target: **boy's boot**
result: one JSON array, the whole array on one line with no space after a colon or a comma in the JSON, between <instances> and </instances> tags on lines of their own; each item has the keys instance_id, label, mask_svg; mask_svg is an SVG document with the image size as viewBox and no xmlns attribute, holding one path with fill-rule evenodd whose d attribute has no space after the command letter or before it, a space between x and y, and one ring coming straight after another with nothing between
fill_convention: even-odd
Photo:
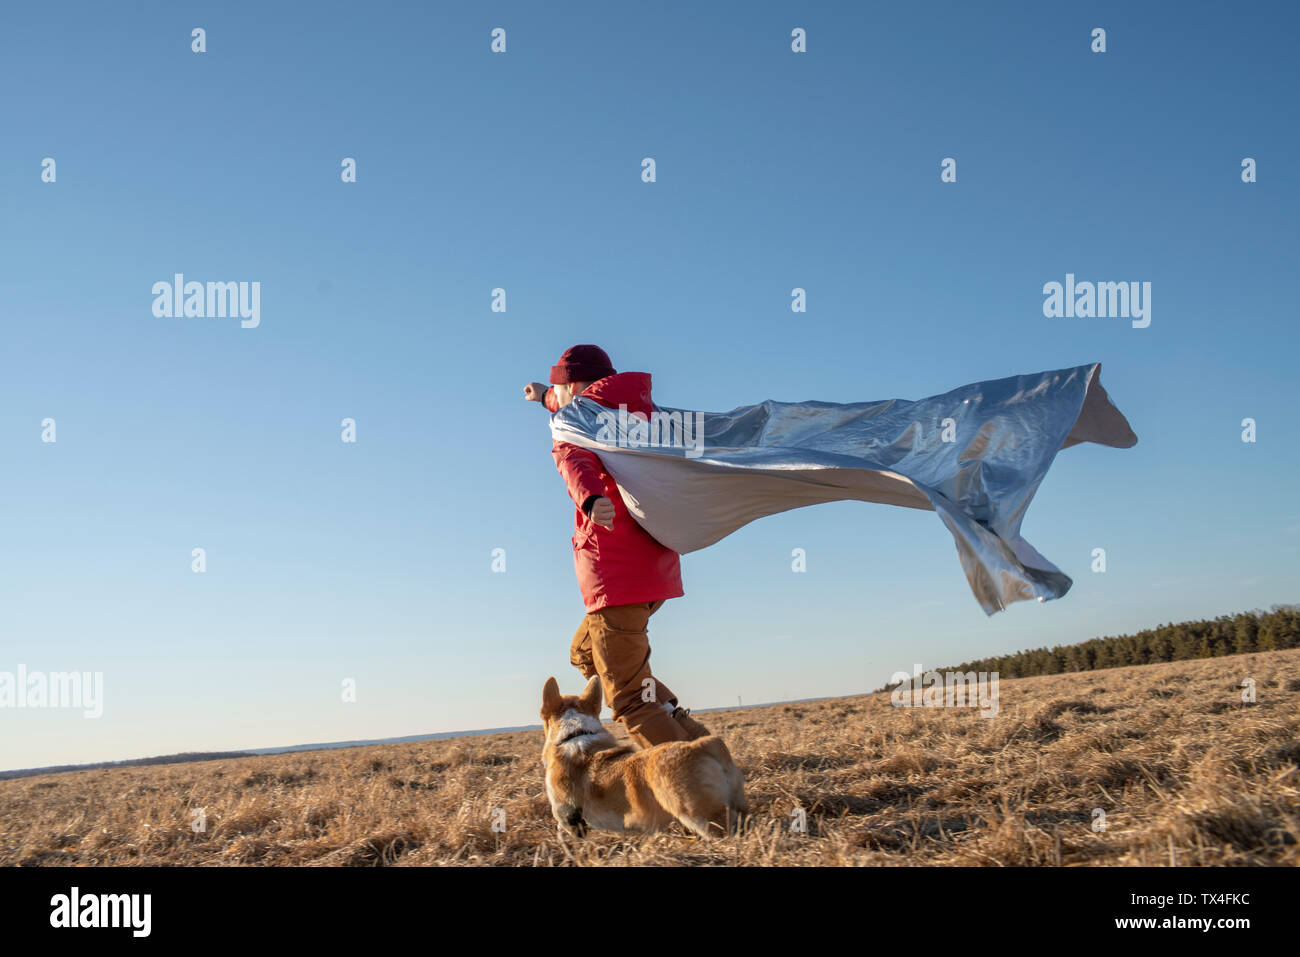
<instances>
[{"instance_id":1,"label":"boy's boot","mask_svg":"<svg viewBox=\"0 0 1300 957\"><path fill-rule=\"evenodd\" d=\"M639 749L646 750L658 744L676 741L689 740L688 732L670 716L666 710L656 709L640 718L635 725L628 725L627 730L629 736Z\"/></svg>"},{"instance_id":2,"label":"boy's boot","mask_svg":"<svg viewBox=\"0 0 1300 957\"><path fill-rule=\"evenodd\" d=\"M687 734L691 740L710 735L712 733L690 715L690 710L679 706L672 713L672 718Z\"/></svg>"}]
</instances>

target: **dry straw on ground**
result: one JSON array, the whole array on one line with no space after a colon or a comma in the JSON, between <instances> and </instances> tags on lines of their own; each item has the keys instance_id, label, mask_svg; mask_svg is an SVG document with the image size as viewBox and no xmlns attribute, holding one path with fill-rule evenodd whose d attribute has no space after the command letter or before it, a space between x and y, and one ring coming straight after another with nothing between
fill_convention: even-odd
<instances>
[{"instance_id":1,"label":"dry straw on ground","mask_svg":"<svg viewBox=\"0 0 1300 957\"><path fill-rule=\"evenodd\" d=\"M103 769L0 781L0 864L365 865L497 864L986 865L1297 865L1300 855L1300 650L1291 650L1001 682L999 716L987 719L971 708L893 708L886 694L705 714L701 720L724 737L746 777L753 818L743 836L703 843L680 831L644 836L594 832L582 840L559 836L542 790L540 731L174 765ZM806 811L807 833L791 832L796 806ZM1256 703L1243 703L1241 682L1254 680ZM206 831L192 831L193 810L206 813ZM1093 830L1098 807L1105 812L1105 829Z\"/></svg>"}]
</instances>

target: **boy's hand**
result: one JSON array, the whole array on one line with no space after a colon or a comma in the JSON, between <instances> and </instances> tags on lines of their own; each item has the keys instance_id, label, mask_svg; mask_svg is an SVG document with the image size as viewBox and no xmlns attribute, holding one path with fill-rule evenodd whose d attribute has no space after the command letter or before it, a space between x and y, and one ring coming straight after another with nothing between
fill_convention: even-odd
<instances>
[{"instance_id":1,"label":"boy's hand","mask_svg":"<svg viewBox=\"0 0 1300 957\"><path fill-rule=\"evenodd\" d=\"M546 392L548 387L544 383L534 382L524 386L524 392L526 400L531 401L544 402Z\"/></svg>"},{"instance_id":2,"label":"boy's hand","mask_svg":"<svg viewBox=\"0 0 1300 957\"><path fill-rule=\"evenodd\" d=\"M615 509L611 500L605 497L599 497L591 504L590 517L593 522L612 531L615 513Z\"/></svg>"}]
</instances>

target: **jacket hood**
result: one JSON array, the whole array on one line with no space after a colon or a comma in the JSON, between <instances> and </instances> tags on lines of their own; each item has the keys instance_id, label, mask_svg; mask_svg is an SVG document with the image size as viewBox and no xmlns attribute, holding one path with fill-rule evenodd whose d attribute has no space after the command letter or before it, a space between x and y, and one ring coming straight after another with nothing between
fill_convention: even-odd
<instances>
[{"instance_id":1,"label":"jacket hood","mask_svg":"<svg viewBox=\"0 0 1300 957\"><path fill-rule=\"evenodd\" d=\"M636 411L648 413L654 408L651 396L651 374L642 372L624 372L604 377L591 385L580 396L591 399L607 407L616 408L621 405L626 405L629 411Z\"/></svg>"}]
</instances>

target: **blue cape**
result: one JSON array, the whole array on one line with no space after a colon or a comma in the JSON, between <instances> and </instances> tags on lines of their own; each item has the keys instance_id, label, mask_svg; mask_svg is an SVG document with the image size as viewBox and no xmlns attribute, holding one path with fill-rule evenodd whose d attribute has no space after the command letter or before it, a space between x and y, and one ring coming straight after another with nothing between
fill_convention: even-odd
<instances>
[{"instance_id":1,"label":"blue cape","mask_svg":"<svg viewBox=\"0 0 1300 957\"><path fill-rule=\"evenodd\" d=\"M936 511L951 533L974 597L989 615L1018 600L1059 598L1073 582L1018 534L1026 510L1059 450L1085 441L1125 449L1138 439L1100 384L1100 363L1071 368L974 383L928 399L848 403L767 401L717 414L662 407L649 420L605 407L580 395L550 418L553 438L595 450L616 482L633 517L657 540L682 554L705 547L759 517L817 503L851 499Z\"/></svg>"}]
</instances>

